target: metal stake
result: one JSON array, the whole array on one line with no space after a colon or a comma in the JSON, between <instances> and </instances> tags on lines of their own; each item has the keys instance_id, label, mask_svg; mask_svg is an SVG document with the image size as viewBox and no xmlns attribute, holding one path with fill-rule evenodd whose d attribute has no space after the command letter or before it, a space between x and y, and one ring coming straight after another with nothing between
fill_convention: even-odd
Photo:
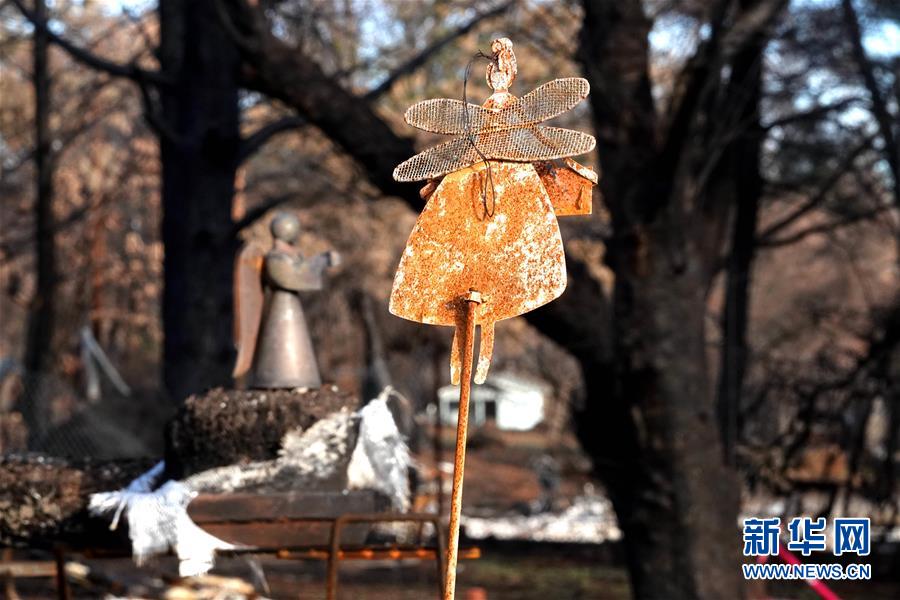
<instances>
[{"instance_id":1,"label":"metal stake","mask_svg":"<svg viewBox=\"0 0 900 600\"><path fill-rule=\"evenodd\" d=\"M465 299L465 328L462 340L460 391L452 493L451 498L446 572L443 600L454 600L458 554L460 522L466 447L471 380L474 355L475 309L482 302L481 293L471 289Z\"/></svg>"}]
</instances>

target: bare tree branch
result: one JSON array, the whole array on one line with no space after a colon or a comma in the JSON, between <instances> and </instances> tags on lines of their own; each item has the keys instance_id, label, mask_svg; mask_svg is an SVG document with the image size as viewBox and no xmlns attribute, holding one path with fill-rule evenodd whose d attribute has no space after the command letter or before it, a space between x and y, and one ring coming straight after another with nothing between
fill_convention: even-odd
<instances>
[{"instance_id":1,"label":"bare tree branch","mask_svg":"<svg viewBox=\"0 0 900 600\"><path fill-rule=\"evenodd\" d=\"M239 219L233 223L232 232L236 236L241 230L250 225L270 210L288 201L295 196L289 193L268 198L258 205L250 209Z\"/></svg>"},{"instance_id":2,"label":"bare tree branch","mask_svg":"<svg viewBox=\"0 0 900 600\"><path fill-rule=\"evenodd\" d=\"M780 127L800 122L818 119L836 111L841 111L855 104L862 102L862 98L856 96L852 96L830 104L826 104L818 105L808 110L796 113L792 113L771 121L762 125L762 128L767 131L777 127Z\"/></svg>"},{"instance_id":3,"label":"bare tree branch","mask_svg":"<svg viewBox=\"0 0 900 600\"><path fill-rule=\"evenodd\" d=\"M134 62L127 64L121 64L101 57L75 44L50 30L46 21L37 17L35 13L25 7L21 0L11 0L24 17L36 28L47 34L49 40L61 48L76 60L89 67L106 73L112 76L136 80L141 79L157 84L166 84L166 79L161 71L151 71L142 69Z\"/></svg>"},{"instance_id":4,"label":"bare tree branch","mask_svg":"<svg viewBox=\"0 0 900 600\"><path fill-rule=\"evenodd\" d=\"M238 158L241 163L250 157L272 137L278 134L299 128L307 124L306 120L298 116L294 115L275 120L261 127L256 131L242 140Z\"/></svg>"},{"instance_id":5,"label":"bare tree branch","mask_svg":"<svg viewBox=\"0 0 900 600\"><path fill-rule=\"evenodd\" d=\"M153 91L147 81L139 74L134 80L138 86L144 110L144 115L150 128L161 138L174 144L179 144L183 142L183 139L163 116L162 111L158 106L153 96Z\"/></svg>"},{"instance_id":6,"label":"bare tree branch","mask_svg":"<svg viewBox=\"0 0 900 600\"><path fill-rule=\"evenodd\" d=\"M867 56L862 41L862 34L856 13L851 0L842 0L842 5L846 29L847 28L856 64L870 97L872 113L879 127L879 132L885 143L885 152L894 182L894 196L895 202L900 208L900 146L894 131L895 119L890 113L875 76L873 65Z\"/></svg>"},{"instance_id":7,"label":"bare tree branch","mask_svg":"<svg viewBox=\"0 0 900 600\"><path fill-rule=\"evenodd\" d=\"M831 190L843 176L852 170L853 164L860 154L870 147L875 136L868 136L865 140L846 156L841 163L826 180L815 194L811 195L803 204L787 215L770 225L757 235L757 243L761 245L769 245L774 235L794 223L801 217L813 210L823 202Z\"/></svg>"},{"instance_id":8,"label":"bare tree branch","mask_svg":"<svg viewBox=\"0 0 900 600\"><path fill-rule=\"evenodd\" d=\"M363 96L368 101L373 101L389 91L398 80L411 74L425 64L430 58L452 42L468 33L480 23L484 21L503 14L515 4L517 0L511 0L488 10L478 14L465 24L455 30L436 40L418 54L401 65L396 69L383 81Z\"/></svg>"},{"instance_id":9,"label":"bare tree branch","mask_svg":"<svg viewBox=\"0 0 900 600\"><path fill-rule=\"evenodd\" d=\"M217 0L220 16L241 50L245 61L243 86L280 100L297 111L302 118L319 129L365 169L372 183L386 194L403 198L419 208L422 202L414 187L394 181L392 173L395 166L416 153L412 139L398 136L366 100L350 92L325 72L317 62L300 48L291 46L273 35L263 13L243 0Z\"/></svg>"},{"instance_id":10,"label":"bare tree branch","mask_svg":"<svg viewBox=\"0 0 900 600\"><path fill-rule=\"evenodd\" d=\"M765 35L767 30L784 7L788 4L787 0L767 0L753 3L749 8L740 11L734 22L723 35L721 45L724 60L729 60L735 55L753 38L760 35Z\"/></svg>"},{"instance_id":11,"label":"bare tree branch","mask_svg":"<svg viewBox=\"0 0 900 600\"><path fill-rule=\"evenodd\" d=\"M721 0L713 12L710 37L685 67L685 73L679 78L685 81L680 87L684 89L674 110L661 154L660 166L671 170L668 177L672 177L676 170L683 168L692 157L682 150L693 138L692 129L697 127L703 106L710 102L710 94L718 89L723 66L728 64L739 52L755 39L766 36L766 31L775 18L787 4L787 0L762 0L751 3L749 7L740 7L731 25L725 23L729 7L733 4L728 0ZM730 105L726 107L730 116L741 112L741 106ZM721 123L730 121L717 114L716 122ZM704 162L709 164L708 157L704 157Z\"/></svg>"},{"instance_id":12,"label":"bare tree branch","mask_svg":"<svg viewBox=\"0 0 900 600\"><path fill-rule=\"evenodd\" d=\"M872 218L885 212L889 207L885 205L851 215L841 219L808 227L790 235L778 238L767 238L756 243L761 247L768 248L779 247L793 244L802 240L811 235L831 232L837 229L865 220Z\"/></svg>"}]
</instances>

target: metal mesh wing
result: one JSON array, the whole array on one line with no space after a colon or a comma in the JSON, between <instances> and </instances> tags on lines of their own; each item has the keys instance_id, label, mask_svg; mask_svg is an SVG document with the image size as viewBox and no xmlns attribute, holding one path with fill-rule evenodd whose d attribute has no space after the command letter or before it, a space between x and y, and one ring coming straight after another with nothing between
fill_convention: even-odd
<instances>
[{"instance_id":1,"label":"metal mesh wing","mask_svg":"<svg viewBox=\"0 0 900 600\"><path fill-rule=\"evenodd\" d=\"M593 136L578 131L554 127L532 126L484 133L474 136L474 142L487 159L527 162L556 159L583 154L592 150L596 144ZM467 137L459 137L428 149L401 163L395 170L393 175L396 181L415 181L439 177L479 162L482 158L472 145Z\"/></svg>"},{"instance_id":2,"label":"metal mesh wing","mask_svg":"<svg viewBox=\"0 0 900 600\"><path fill-rule=\"evenodd\" d=\"M430 148L414 156L397 166L392 174L396 181L416 181L434 178L459 170L477 162L481 159L466 137L458 137Z\"/></svg>"},{"instance_id":3,"label":"metal mesh wing","mask_svg":"<svg viewBox=\"0 0 900 600\"><path fill-rule=\"evenodd\" d=\"M450 99L434 99L416 103L405 114L406 121L415 127L436 133L461 135L460 137L428 149L400 164L393 173L396 181L415 181L438 177L466 167L486 158L490 159L529 162L562 158L587 153L595 147L595 139L588 134L561 128L538 126L540 122L562 114L586 98L589 92L589 83L584 78L561 78L549 82L496 111ZM470 132L478 151L469 140Z\"/></svg>"},{"instance_id":4,"label":"metal mesh wing","mask_svg":"<svg viewBox=\"0 0 900 600\"><path fill-rule=\"evenodd\" d=\"M550 160L583 154L592 150L596 144L593 136L578 131L555 127L535 126L488 133L476 136L476 143L481 152L490 159L528 162L544 160Z\"/></svg>"},{"instance_id":5,"label":"metal mesh wing","mask_svg":"<svg viewBox=\"0 0 900 600\"><path fill-rule=\"evenodd\" d=\"M556 79L539 86L510 105L501 110L501 112L509 111L516 114L519 121L526 123L539 123L557 116L571 109L587 97L590 90L589 82L585 79L572 77ZM505 121L512 121L509 117Z\"/></svg>"},{"instance_id":6,"label":"metal mesh wing","mask_svg":"<svg viewBox=\"0 0 900 600\"><path fill-rule=\"evenodd\" d=\"M474 104L465 104L460 100L443 98L420 101L412 106L406 111L404 117L407 123L419 129L440 134L462 134L467 131L465 111L468 106L468 123L470 131L479 131L484 128L496 114L489 110Z\"/></svg>"},{"instance_id":7,"label":"metal mesh wing","mask_svg":"<svg viewBox=\"0 0 900 600\"><path fill-rule=\"evenodd\" d=\"M477 105L447 98L426 100L415 104L408 109L404 116L407 123L425 131L442 134L463 134L469 131L477 133L493 129L500 129L532 125L559 115L570 109L587 97L590 89L588 81L582 78L559 78L542 85L498 111L487 109ZM468 108L468 123L465 117Z\"/></svg>"}]
</instances>

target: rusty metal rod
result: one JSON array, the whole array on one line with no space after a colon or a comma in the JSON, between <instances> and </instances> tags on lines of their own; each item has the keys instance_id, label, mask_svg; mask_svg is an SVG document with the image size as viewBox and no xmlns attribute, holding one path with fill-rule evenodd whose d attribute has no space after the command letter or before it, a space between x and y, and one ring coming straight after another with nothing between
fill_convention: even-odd
<instances>
[{"instance_id":1,"label":"rusty metal rod","mask_svg":"<svg viewBox=\"0 0 900 600\"><path fill-rule=\"evenodd\" d=\"M335 600L337 595L338 573L341 534L343 527L345 521L339 517L333 521L332 525L329 555L327 565L326 596L327 600Z\"/></svg>"},{"instance_id":2,"label":"rusty metal rod","mask_svg":"<svg viewBox=\"0 0 900 600\"><path fill-rule=\"evenodd\" d=\"M459 535L468 422L472 369L474 350L475 312L477 305L481 303L481 293L471 289L465 299L465 329L462 338L460 392L452 493L451 497L449 529L447 552L447 565L445 571L443 600L454 600L458 557Z\"/></svg>"},{"instance_id":3,"label":"rusty metal rod","mask_svg":"<svg viewBox=\"0 0 900 600\"><path fill-rule=\"evenodd\" d=\"M66 568L65 553L62 547L58 546L54 548L54 555L56 566L56 578L57 596L59 600L70 600L71 594L66 573Z\"/></svg>"}]
</instances>

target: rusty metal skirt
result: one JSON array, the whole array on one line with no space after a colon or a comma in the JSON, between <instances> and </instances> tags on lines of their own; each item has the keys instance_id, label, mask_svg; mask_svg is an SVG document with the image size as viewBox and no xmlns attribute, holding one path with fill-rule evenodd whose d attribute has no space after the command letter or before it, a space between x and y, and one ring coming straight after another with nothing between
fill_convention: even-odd
<instances>
[{"instance_id":1,"label":"rusty metal skirt","mask_svg":"<svg viewBox=\"0 0 900 600\"><path fill-rule=\"evenodd\" d=\"M460 302L470 289L478 290L485 298L476 315L476 323L491 323L530 311L557 298L566 288L566 276L563 246L553 206L532 164L491 161L490 182L484 187L488 177L485 162L447 175L429 199L411 234L396 275L391 296L390 311L400 317L429 324L456 325L461 311Z\"/></svg>"}]
</instances>

